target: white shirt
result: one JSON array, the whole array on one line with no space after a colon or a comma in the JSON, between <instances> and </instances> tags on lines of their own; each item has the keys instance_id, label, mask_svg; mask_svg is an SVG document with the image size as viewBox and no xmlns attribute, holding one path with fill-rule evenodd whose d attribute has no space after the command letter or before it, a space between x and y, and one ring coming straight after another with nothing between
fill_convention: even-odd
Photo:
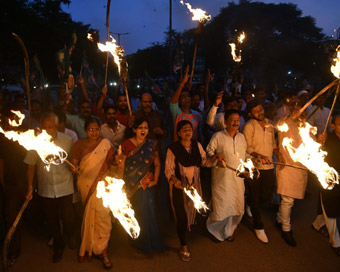
<instances>
[{"instance_id":1,"label":"white shirt","mask_svg":"<svg viewBox=\"0 0 340 272\"><path fill-rule=\"evenodd\" d=\"M214 105L213 105L210 110L207 116L206 123L209 125L214 126L216 127L216 131L221 131L225 129L226 128L225 123L224 116L224 112L223 112L216 114L218 107L217 107ZM239 130L242 130L243 126L244 126L245 122L244 118L240 115L240 126Z\"/></svg>"},{"instance_id":2,"label":"white shirt","mask_svg":"<svg viewBox=\"0 0 340 272\"><path fill-rule=\"evenodd\" d=\"M271 125L266 117L265 120L266 124L264 130L257 120L251 119L246 123L243 129L243 133L246 139L247 143L247 153L252 154L250 153L255 152L268 157L272 161L273 151L276 147L274 132L274 128L272 124ZM264 170L271 169L275 168L273 164L256 164L255 166L259 169Z\"/></svg>"},{"instance_id":3,"label":"white shirt","mask_svg":"<svg viewBox=\"0 0 340 272\"><path fill-rule=\"evenodd\" d=\"M318 108L315 112L313 111L315 110L317 106L313 105L311 109L311 112L313 112L315 113L307 120L311 125L317 127L317 132L318 134L323 133L323 132L325 128L329 113L330 113L330 109L325 107L321 108ZM331 123L332 119L331 117L328 125L327 132L330 132L331 130Z\"/></svg>"},{"instance_id":4,"label":"white shirt","mask_svg":"<svg viewBox=\"0 0 340 272\"><path fill-rule=\"evenodd\" d=\"M118 121L115 121L118 123L116 132L114 132L112 128L106 123L105 122L102 126L101 124L101 137L108 139L115 148L119 148L118 147L124 139L125 128L127 128Z\"/></svg>"}]
</instances>

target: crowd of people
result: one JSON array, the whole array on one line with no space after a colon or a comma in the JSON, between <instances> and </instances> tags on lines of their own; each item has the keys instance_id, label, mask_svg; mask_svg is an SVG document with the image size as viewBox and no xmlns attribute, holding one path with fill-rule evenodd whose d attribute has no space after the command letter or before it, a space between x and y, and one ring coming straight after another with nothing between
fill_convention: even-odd
<instances>
[{"instance_id":1,"label":"crowd of people","mask_svg":"<svg viewBox=\"0 0 340 272\"><path fill-rule=\"evenodd\" d=\"M79 75L77 88L71 74L67 90L61 88L56 105L37 95L31 101L31 111L27 107L27 102L22 94L12 97L0 91L1 126L4 131L12 130L22 132L30 128L39 133L44 129L52 137L52 141L67 152L73 167L66 164L51 165L49 171L35 150L26 151L23 147L1 135L0 162L0 180L3 198L1 203L2 227L2 237L11 226L25 198L38 200L40 204L37 209L42 211L51 239L48 243L53 246L52 262L56 263L61 261L66 244L72 249L78 248L78 260L80 264L97 256L107 270L113 266L107 251L112 227L112 213L96 195L97 183L108 175L125 180L125 189L130 200L141 229L140 236L131 243L138 253L146 255L165 249L157 220L156 206L167 203L175 221L179 244L179 258L185 262L192 260L186 234L197 220L195 207L191 199L184 193L184 189L195 188L209 205L211 211L206 221L206 228L216 240L232 242L237 234L237 227L245 213L252 218L255 237L265 245L269 242L262 219L263 207L267 202L277 207L276 223L281 230L284 242L291 246L297 246L291 227L291 214L295 199L303 199L306 191L307 179L316 179L304 169L302 164L293 160L281 143L285 137L291 138L293 147L297 147L302 141L297 129L306 121L317 128L316 138L328 153L326 161L340 173L340 115L333 114L329 127L325 128L330 110L324 106L326 97L322 95L300 115L296 117L295 113L307 102L313 93L307 89L283 91L277 99L271 96L268 90L253 85L250 89L240 85L232 89L227 84L216 89L209 85L213 76L209 71L204 84L191 85L189 78L189 66L171 95L155 103L153 91L147 90L129 100L123 88L117 88L114 97L109 97L106 84L102 89L99 98L91 100L85 80ZM336 185L332 190L325 190L320 186L319 210L312 225L315 230L329 237L332 249L340 257L340 238L336 220L340 215L340 185ZM243 178L234 172L242 160L252 159L259 172L258 179ZM11 241L8 254L8 264L13 266L20 253L22 225L19 225ZM7 121L18 118L11 110L19 110L27 116L21 126L11 127ZM276 125L286 123L289 129L285 132L276 130ZM162 183L168 184L167 190L158 190ZM78 97L75 91L80 88ZM274 161L281 163L276 167Z\"/></svg>"}]
</instances>

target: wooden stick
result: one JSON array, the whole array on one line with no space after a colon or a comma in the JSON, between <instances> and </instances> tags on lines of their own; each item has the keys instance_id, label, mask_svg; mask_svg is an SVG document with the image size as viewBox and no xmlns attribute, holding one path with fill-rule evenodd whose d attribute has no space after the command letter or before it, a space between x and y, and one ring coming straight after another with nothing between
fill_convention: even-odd
<instances>
[{"instance_id":1,"label":"wooden stick","mask_svg":"<svg viewBox=\"0 0 340 272\"><path fill-rule=\"evenodd\" d=\"M129 115L132 116L132 112L129 99L128 90L126 84L124 84L124 88L127 100L127 103L129 111Z\"/></svg>"},{"instance_id":2,"label":"wooden stick","mask_svg":"<svg viewBox=\"0 0 340 272\"><path fill-rule=\"evenodd\" d=\"M306 110L308 106L312 103L319 97L329 89L334 86L338 81L339 83L339 79L336 79L325 87L311 99L295 114L290 118L294 118L293 119L298 117Z\"/></svg>"},{"instance_id":3,"label":"wooden stick","mask_svg":"<svg viewBox=\"0 0 340 272\"><path fill-rule=\"evenodd\" d=\"M333 103L328 116L325 128L324 129L323 134L325 134L327 130L328 124L329 126L330 119L336 103L338 95L339 95L340 89L340 80L339 83L338 82L336 93L334 97Z\"/></svg>"},{"instance_id":4,"label":"wooden stick","mask_svg":"<svg viewBox=\"0 0 340 272\"><path fill-rule=\"evenodd\" d=\"M28 52L23 41L22 40L17 34L12 32L12 34L16 40L17 40L21 47L23 51L24 55L25 73L27 97L27 102L29 114L29 125L31 129L32 127L31 108L31 106L30 90L29 83L29 59Z\"/></svg>"},{"instance_id":5,"label":"wooden stick","mask_svg":"<svg viewBox=\"0 0 340 272\"><path fill-rule=\"evenodd\" d=\"M272 162L272 163L277 165L290 167L303 170L309 171L310 170L304 167L301 167L289 164L282 163L278 162Z\"/></svg>"},{"instance_id":6,"label":"wooden stick","mask_svg":"<svg viewBox=\"0 0 340 272\"><path fill-rule=\"evenodd\" d=\"M192 83L192 81L194 73L196 58L198 46L199 38L199 36L202 30L203 26L204 23L201 22L200 21L196 30L196 35L194 51L193 57L192 68L190 77L189 82Z\"/></svg>"},{"instance_id":7,"label":"wooden stick","mask_svg":"<svg viewBox=\"0 0 340 272\"><path fill-rule=\"evenodd\" d=\"M109 31L109 22L110 8L111 0L107 0L107 7L106 20L107 36L107 41L109 41L109 36L110 38ZM111 53L107 52L106 60L105 73L105 78L104 83L106 86L107 82L108 68L108 66L109 54Z\"/></svg>"},{"instance_id":8,"label":"wooden stick","mask_svg":"<svg viewBox=\"0 0 340 272\"><path fill-rule=\"evenodd\" d=\"M5 239L3 247L3 260L4 272L7 272L8 270L7 260L8 254L8 250L10 243L10 242L18 224L23 214L23 213L27 206L30 200L31 199L26 198L26 199L19 212L16 217L16 218L11 227L7 233Z\"/></svg>"}]
</instances>

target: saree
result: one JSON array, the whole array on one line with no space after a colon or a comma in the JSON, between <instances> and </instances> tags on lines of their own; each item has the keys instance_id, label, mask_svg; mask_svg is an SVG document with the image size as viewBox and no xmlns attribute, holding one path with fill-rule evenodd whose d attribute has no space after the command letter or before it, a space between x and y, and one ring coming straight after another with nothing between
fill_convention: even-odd
<instances>
[{"instance_id":1,"label":"saree","mask_svg":"<svg viewBox=\"0 0 340 272\"><path fill-rule=\"evenodd\" d=\"M96 198L96 185L101 175L105 172L106 164L108 157L112 156L113 151L110 143L107 139L103 139L92 152L85 155L81 160L79 166L78 187L82 201L85 207L81 231L82 239L79 252L79 256L84 256L86 251L91 256L93 251L94 254L100 254L107 248L111 230L111 220L110 209L103 206L102 199Z\"/></svg>"},{"instance_id":2,"label":"saree","mask_svg":"<svg viewBox=\"0 0 340 272\"><path fill-rule=\"evenodd\" d=\"M157 223L155 209L155 186L144 190L141 188L136 191L132 197L131 200L135 215L141 229L138 239L131 241L134 247L144 252L150 252L154 250L163 250L163 246ZM152 166L154 152L156 148L155 141L151 139L147 139L144 144L140 146L136 146L129 140L124 141L122 145L124 152L127 156L125 163L124 178L128 191L132 191L138 184L143 177L149 172L153 172L153 167Z\"/></svg>"}]
</instances>

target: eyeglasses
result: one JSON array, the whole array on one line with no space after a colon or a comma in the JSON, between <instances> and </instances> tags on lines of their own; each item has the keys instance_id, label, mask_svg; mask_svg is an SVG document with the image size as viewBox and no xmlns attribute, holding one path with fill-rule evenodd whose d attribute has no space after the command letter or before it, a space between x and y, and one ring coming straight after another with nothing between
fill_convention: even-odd
<instances>
[{"instance_id":1,"label":"eyeglasses","mask_svg":"<svg viewBox=\"0 0 340 272\"><path fill-rule=\"evenodd\" d=\"M100 128L88 128L87 130L91 132L98 131L100 131Z\"/></svg>"}]
</instances>

